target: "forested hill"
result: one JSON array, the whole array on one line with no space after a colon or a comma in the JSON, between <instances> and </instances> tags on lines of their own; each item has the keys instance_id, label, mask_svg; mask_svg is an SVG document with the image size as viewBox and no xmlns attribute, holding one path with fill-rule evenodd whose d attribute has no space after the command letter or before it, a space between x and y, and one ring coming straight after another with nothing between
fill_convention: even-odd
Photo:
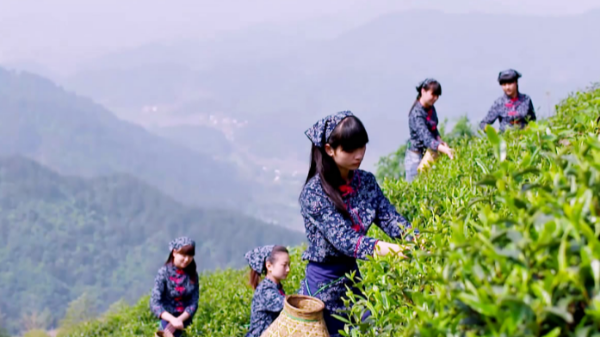
<instances>
[{"instance_id":1,"label":"forested hill","mask_svg":"<svg viewBox=\"0 0 600 338\"><path fill-rule=\"evenodd\" d=\"M0 136L0 155L19 154L35 160L64 174L90 177L118 173L128 173L156 187L180 201L191 205L236 208L249 199L250 183L239 178L235 166L216 160L210 156L177 145L148 132L141 127L119 119L106 109L90 100L66 91L48 80L32 74L7 71L0 67Z\"/></svg>"},{"instance_id":2,"label":"forested hill","mask_svg":"<svg viewBox=\"0 0 600 338\"><path fill-rule=\"evenodd\" d=\"M267 243L298 244L304 239L303 234L266 224L231 211L196 209L185 207L156 189L128 175L116 175L86 179L60 175L31 160L13 156L0 158L0 276L0 304L4 324L13 332L21 332L25 326L40 328L54 327L62 316L69 302L86 292L97 300L101 310L119 299L133 300L150 291L155 273L168 256L168 241L177 236L186 235L193 237L197 242L196 260L200 271L219 267L243 265L243 254L253 247Z\"/></svg>"}]
</instances>

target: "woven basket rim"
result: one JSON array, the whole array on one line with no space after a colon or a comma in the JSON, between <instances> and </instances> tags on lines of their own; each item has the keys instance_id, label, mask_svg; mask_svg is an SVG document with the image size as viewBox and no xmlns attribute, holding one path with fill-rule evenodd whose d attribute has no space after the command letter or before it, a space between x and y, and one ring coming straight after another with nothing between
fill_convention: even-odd
<instances>
[{"instance_id":1,"label":"woven basket rim","mask_svg":"<svg viewBox=\"0 0 600 338\"><path fill-rule=\"evenodd\" d=\"M325 307L325 305L320 299L313 297L305 295L286 295L285 300L285 305L288 306L295 311L299 313L306 314L312 314L316 312L323 311ZM310 300L315 302L318 304L318 308L310 310L298 308L290 304L289 299L291 299L292 298L298 298Z\"/></svg>"}]
</instances>

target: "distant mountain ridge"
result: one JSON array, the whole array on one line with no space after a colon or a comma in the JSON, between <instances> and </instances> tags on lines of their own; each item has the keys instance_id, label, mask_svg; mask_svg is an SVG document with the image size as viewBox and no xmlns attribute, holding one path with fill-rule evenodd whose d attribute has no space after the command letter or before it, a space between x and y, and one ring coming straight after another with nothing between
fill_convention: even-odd
<instances>
[{"instance_id":1,"label":"distant mountain ridge","mask_svg":"<svg viewBox=\"0 0 600 338\"><path fill-rule=\"evenodd\" d=\"M154 44L151 48L132 49L117 55L131 62L151 52L162 56L159 63L146 63L135 70L157 80L166 63L189 68L182 76L174 70L155 86L165 86L164 92L173 93L160 99L166 110L196 100L198 96L209 99L195 107L198 114L220 113L231 118L242 118L250 122L236 137L236 142L247 145L253 153L266 157L304 159L309 149L301 132L324 115L347 109L354 111L365 123L372 137L365 164L372 165L380 156L395 150L408 137L407 112L416 94L414 87L425 77L435 77L442 82L443 95L436 105L441 118L456 118L467 113L473 122L480 120L501 92L495 80L499 70L514 67L523 73L521 89L531 96L540 116L548 115L560 98L575 88L583 88L600 76L600 47L592 42L595 38L594 31L600 30L600 10L590 11L584 14L560 17L542 17L523 15L516 9L512 15L472 14L452 14L428 10L415 10L388 14L326 40L309 40L293 37L280 50L276 33L257 31L244 34L244 44L238 46L234 40L216 38L210 41L190 42L188 47L194 51L199 43L204 59L188 58L183 45L172 43L178 48ZM94 71L103 68L102 79L109 84L120 84L123 80L118 73L132 69L125 66L111 71L107 63L100 60L67 80L69 85L111 106L119 113L137 109L152 98L141 95L139 100L130 99L122 93L118 99L112 85L97 86ZM126 79L129 88L143 87L134 76ZM226 49L231 57L219 59L217 55Z\"/></svg>"},{"instance_id":2,"label":"distant mountain ridge","mask_svg":"<svg viewBox=\"0 0 600 338\"><path fill-rule=\"evenodd\" d=\"M239 179L236 168L227 163L216 161L210 156L196 152L159 137L134 124L120 120L104 108L88 99L69 93L45 79L28 73L9 72L0 68L0 116L4 122L0 125L0 155L20 154L36 160L62 173L88 177L118 173L128 173L153 185L170 195L188 204L223 208L232 208L248 198L249 183Z\"/></svg>"}]
</instances>

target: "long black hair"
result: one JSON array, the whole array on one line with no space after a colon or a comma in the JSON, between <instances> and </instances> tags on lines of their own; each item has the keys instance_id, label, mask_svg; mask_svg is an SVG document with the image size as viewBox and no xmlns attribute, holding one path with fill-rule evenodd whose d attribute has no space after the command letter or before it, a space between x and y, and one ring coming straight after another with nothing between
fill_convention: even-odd
<instances>
[{"instance_id":1,"label":"long black hair","mask_svg":"<svg viewBox=\"0 0 600 338\"><path fill-rule=\"evenodd\" d=\"M351 220L351 216L345 206L340 192L339 187L345 183L335 162L325 151L324 147L318 147L313 144L311 150L311 163L305 184L314 176L319 175L323 189L340 213ZM369 141L368 135L366 130L360 119L354 116L348 116L340 122L331 134L328 140L324 140L323 144L328 144L334 149L341 147L344 152L352 152L365 146Z\"/></svg>"},{"instance_id":2,"label":"long black hair","mask_svg":"<svg viewBox=\"0 0 600 338\"><path fill-rule=\"evenodd\" d=\"M420 84L420 85L416 87L416 89L418 93L416 98L414 102L409 111L409 114L415 106L420 99L422 95L422 93L421 95L423 89L426 91L433 90L433 94L437 96L441 96L442 94L442 89L441 85L437 80L429 79L424 81Z\"/></svg>"}]
</instances>

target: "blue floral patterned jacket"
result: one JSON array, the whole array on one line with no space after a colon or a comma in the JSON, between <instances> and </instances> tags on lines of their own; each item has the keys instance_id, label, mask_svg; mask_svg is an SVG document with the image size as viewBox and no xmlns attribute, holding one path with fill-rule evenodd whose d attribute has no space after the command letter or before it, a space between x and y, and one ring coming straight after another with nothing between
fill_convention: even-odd
<instances>
[{"instance_id":1,"label":"blue floral patterned jacket","mask_svg":"<svg viewBox=\"0 0 600 338\"><path fill-rule=\"evenodd\" d=\"M266 278L258 284L253 297L251 308L251 321L249 330L246 336L249 337L259 337L275 320L279 315L283 308L285 294L281 284L277 284L268 278Z\"/></svg>"},{"instance_id":2,"label":"blue floral patterned jacket","mask_svg":"<svg viewBox=\"0 0 600 338\"><path fill-rule=\"evenodd\" d=\"M486 125L494 123L498 118L500 131L504 131L507 127L516 125L522 128L526 126L529 121L536 121L536 115L532 101L528 95L519 93L518 97L513 99L505 95L497 99L492 106L484 119L480 123L480 128L484 129Z\"/></svg>"},{"instance_id":3,"label":"blue floral patterned jacket","mask_svg":"<svg viewBox=\"0 0 600 338\"><path fill-rule=\"evenodd\" d=\"M199 293L198 274L196 273L191 277L182 270L177 268L171 263L159 268L151 294L150 305L151 310L159 319L162 313L166 311L175 316L178 316L184 312L190 313L190 319L196 314L199 297Z\"/></svg>"},{"instance_id":4,"label":"blue floral patterned jacket","mask_svg":"<svg viewBox=\"0 0 600 338\"><path fill-rule=\"evenodd\" d=\"M438 125L439 121L435 107L424 108L418 100L414 105L409 114L410 147L409 149L416 152L423 153L429 148L436 151L440 143L438 140L439 135Z\"/></svg>"},{"instance_id":5,"label":"blue floral patterned jacket","mask_svg":"<svg viewBox=\"0 0 600 338\"><path fill-rule=\"evenodd\" d=\"M305 228L308 241L308 248L303 254L302 259L317 262L335 262L336 258L345 256L363 259L373 254L377 239L365 236L373 222L392 238L402 238L404 229L412 228L410 224L395 208L384 195L373 174L362 170L353 171L351 181L348 186L343 186L342 196L347 208L352 216L353 220L346 219L338 210L322 188L320 176L318 175L310 179L304 187L300 197L301 213L304 219Z\"/></svg>"}]
</instances>

